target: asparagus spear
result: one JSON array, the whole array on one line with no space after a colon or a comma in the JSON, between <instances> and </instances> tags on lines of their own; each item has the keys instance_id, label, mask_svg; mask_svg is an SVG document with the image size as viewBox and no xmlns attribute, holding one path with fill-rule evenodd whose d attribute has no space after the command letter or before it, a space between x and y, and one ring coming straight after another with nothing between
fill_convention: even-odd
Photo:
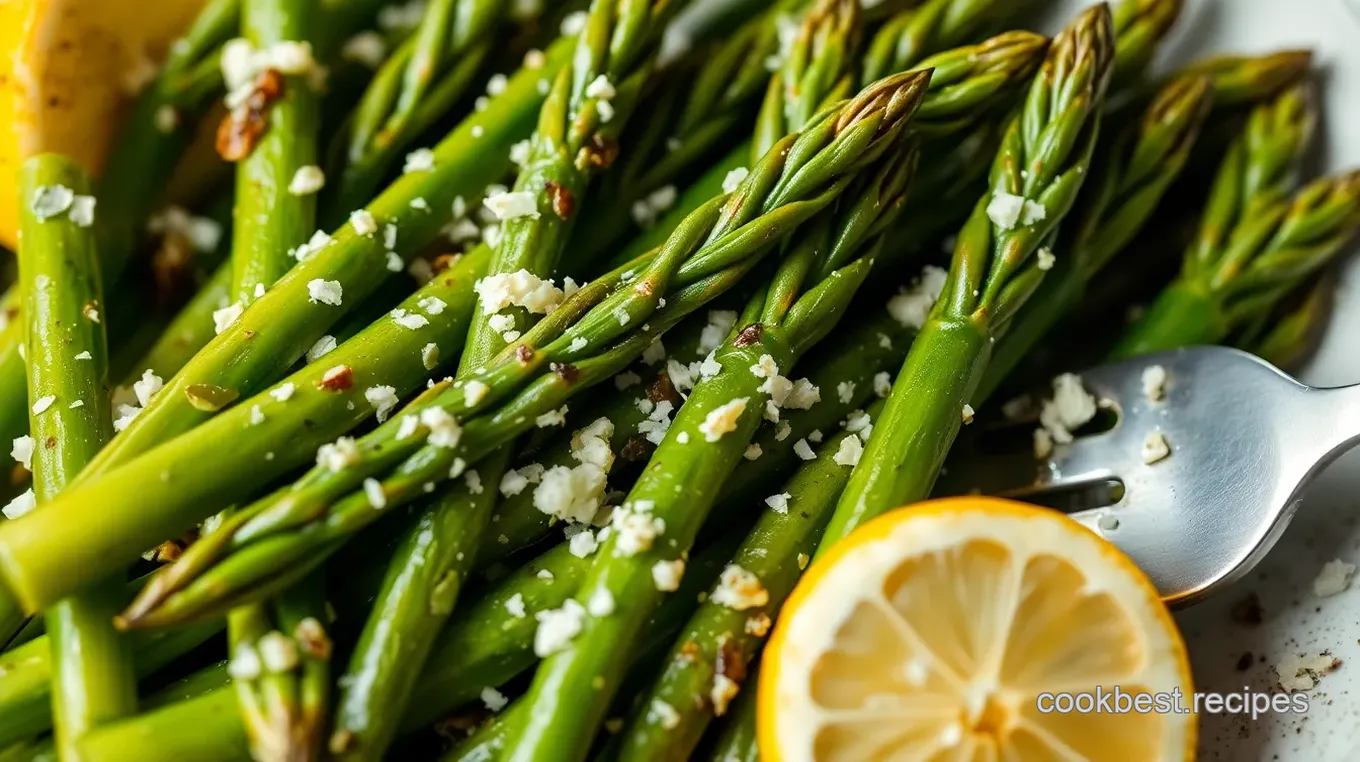
<instances>
[{"instance_id":1,"label":"asparagus spear","mask_svg":"<svg viewBox=\"0 0 1360 762\"><path fill-rule=\"evenodd\" d=\"M1242 134L1230 145L1217 174L1197 232L1186 253L1180 277L1159 296L1152 312L1160 313L1181 308L1194 309L1205 301L1197 296L1177 296L1190 292L1216 297L1217 293L1232 290L1228 282L1237 279L1253 257L1267 250L1267 239L1288 212L1288 198L1298 183L1300 167L1316 129L1318 115L1313 86L1305 82L1290 87L1252 111ZM1169 329L1155 325L1173 319L1170 314L1149 315L1133 327L1115 349L1116 357L1155 351L1168 341L1177 346L1219 342L1242 321L1259 313L1227 317L1224 303L1203 312L1183 314L1182 318L1199 320ZM1252 304L1261 309L1284 295L1277 291L1263 303ZM1285 290L1297 284L1299 280L1286 280ZM1267 222L1266 209L1278 216ZM1257 238L1242 240L1243 233ZM1223 292L1222 300L1233 298Z\"/></svg>"},{"instance_id":2,"label":"asparagus spear","mask_svg":"<svg viewBox=\"0 0 1360 762\"><path fill-rule=\"evenodd\" d=\"M1180 16L1184 7L1184 0L1121 0L1112 5L1112 21L1116 42L1115 64L1110 87L1115 91L1120 91L1135 85L1144 77L1162 40Z\"/></svg>"},{"instance_id":3,"label":"asparagus spear","mask_svg":"<svg viewBox=\"0 0 1360 762\"><path fill-rule=\"evenodd\" d=\"M680 633L649 689L642 696L622 735L616 758L620 760L688 760L712 717L724 715L747 675L748 664L763 642L781 606L805 568L848 480L853 461L842 452L853 452L861 437L868 438L873 416L883 408L880 401L852 420L855 429L827 439L819 448L816 458L803 464L780 492L768 497L768 506L727 566L754 575L763 590L763 603L745 609L725 604L720 587L714 588Z\"/></svg>"},{"instance_id":4,"label":"asparagus spear","mask_svg":"<svg viewBox=\"0 0 1360 762\"><path fill-rule=\"evenodd\" d=\"M472 196L509 170L511 145L528 133L534 114L545 98L538 90L539 78L554 76L570 55L571 40L563 39L548 50L543 68L521 70L511 79L505 92L459 125L429 155L420 154L413 171L404 174L368 206L321 244L250 306L177 374L91 464L90 474L101 474L212 417L223 401L236 399L264 389L320 338L328 328L372 293L400 260L388 251L409 252L434 239L444 222L442 210L450 208L455 196Z\"/></svg>"},{"instance_id":5,"label":"asparagus spear","mask_svg":"<svg viewBox=\"0 0 1360 762\"><path fill-rule=\"evenodd\" d=\"M592 175L613 162L603 147L616 143L618 132L629 119L651 65L651 51L679 3L668 0L596 0L591 7L572 64L560 74L542 111L513 193L541 210L504 220L491 267L492 277L549 276L555 268L574 220L575 199L584 196ZM337 759L376 760L384 753L396 730L397 710L404 706L436 636L456 604L462 583L476 558L475 549L488 523L498 484L513 452L508 445L483 459L477 473L487 484L469 483L427 504L398 544L383 585L343 678L329 750ZM474 374L505 347L507 327L497 318L508 318L516 330L527 327L532 315L518 308L501 314L484 308L473 319L458 377Z\"/></svg>"},{"instance_id":6,"label":"asparagus spear","mask_svg":"<svg viewBox=\"0 0 1360 762\"><path fill-rule=\"evenodd\" d=\"M22 245L19 253L27 322L28 390L32 414L29 444L34 487L7 507L8 514L50 501L79 471L111 434L107 392L107 352L102 319L102 290L94 232L95 200L83 171L68 158L44 153L26 161L20 172ZM111 626L122 597L121 581L113 579L55 603L44 613L52 647L53 689L57 745L63 756L73 758L75 741L94 726L135 710L136 692L125 637Z\"/></svg>"},{"instance_id":7,"label":"asparagus spear","mask_svg":"<svg viewBox=\"0 0 1360 762\"><path fill-rule=\"evenodd\" d=\"M972 400L977 405L989 398L1040 340L1084 297L1085 286L1141 231L1171 185L1183 171L1212 103L1212 84L1206 77L1195 75L1173 81L1147 106L1138 122L1099 148L1086 198L1081 202L1073 234L1065 240L1054 265L1035 294L1020 310L994 352Z\"/></svg>"},{"instance_id":8,"label":"asparagus spear","mask_svg":"<svg viewBox=\"0 0 1360 762\"><path fill-rule=\"evenodd\" d=\"M657 212L664 212L665 204L656 202L653 194L675 191L675 183L685 181L696 167L708 166L712 153L729 139L748 130L763 95L770 91L769 60L779 52L778 29L809 4L806 0L782 0L742 26L701 64L696 73L676 65L677 71L662 73L659 115L638 126L639 135L625 134L627 155L619 169L604 179L584 213L571 244L586 262L594 261L619 244L626 233L653 226ZM827 88L838 80L858 32L858 4L819 0L800 25L797 44L803 65L781 63L781 77L792 78L809 71L815 79L806 84L813 89L793 99L809 114L831 97ZM773 141L802 125L799 120L782 127L776 119L766 137ZM688 211L717 194L720 184L707 188ZM770 146L766 142L752 151L756 159ZM666 81L668 74L678 80L693 80L693 85ZM815 39L817 54L809 59ZM829 78L831 82L815 82L816 77Z\"/></svg>"},{"instance_id":9,"label":"asparagus spear","mask_svg":"<svg viewBox=\"0 0 1360 762\"><path fill-rule=\"evenodd\" d=\"M1218 56L1197 61L1178 70L1173 77L1200 75L1208 76L1213 83L1216 107L1223 108L1256 103L1273 96L1283 89L1298 82L1308 74L1312 63L1312 52L1307 50L1287 50L1261 56Z\"/></svg>"},{"instance_id":10,"label":"asparagus spear","mask_svg":"<svg viewBox=\"0 0 1360 762\"><path fill-rule=\"evenodd\" d=\"M935 69L927 98L915 122L915 128L931 138L918 179L932 188L945 183L929 182L934 175L949 181L967 180L952 171L954 162L935 158L976 160L976 146L967 140L955 142L959 135L979 129L979 119L1005 105L1021 83L1027 83L1043 54L1046 41L1039 35L1011 31L974 46L964 45L922 60L898 59L895 71ZM730 174L747 166L747 146L738 147L680 194L675 204L656 224L634 240L623 251L618 261L627 261L660 244L682 219L720 189ZM955 39L948 37L932 37L919 48L942 49ZM944 34L949 29L933 29L932 34ZM751 150L761 149L760 141L752 143ZM933 198L923 188L921 198ZM937 219L933 209L926 219ZM922 227L913 223L913 231Z\"/></svg>"},{"instance_id":11,"label":"asparagus spear","mask_svg":"<svg viewBox=\"0 0 1360 762\"><path fill-rule=\"evenodd\" d=\"M1233 228L1220 249L1204 253L1194 249L1187 255L1184 273L1161 293L1143 318L1131 327L1114 351L1115 357L1127 357L1184 346L1219 342L1277 304L1282 298L1325 265L1354 238L1360 226L1360 170L1311 182L1291 199L1255 204L1251 215Z\"/></svg>"},{"instance_id":12,"label":"asparagus spear","mask_svg":"<svg viewBox=\"0 0 1360 762\"><path fill-rule=\"evenodd\" d=\"M791 396L792 383L778 375L831 329L867 274L880 235L899 209L916 160L914 140L893 148L880 170L864 177L844 196L840 208L813 221L788 253L765 288L758 289L743 316L745 326L714 353L714 367L694 389L626 501L615 512L610 532L575 601L558 615L573 618L579 634L556 644L537 672L527 697L530 716L513 737L511 759L582 758L622 675L618 654L627 652L646 615L659 604L712 505L719 487L749 445L762 416L777 417L779 406ZM903 118L909 118L924 93L925 76L905 75L919 80Z\"/></svg>"},{"instance_id":13,"label":"asparagus spear","mask_svg":"<svg viewBox=\"0 0 1360 762\"><path fill-rule=\"evenodd\" d=\"M481 371L456 384L438 384L408 407L413 419L402 416L385 423L350 450L343 469L316 468L289 489L246 509L194 545L178 563L168 567L123 616L125 626L156 626L267 594L274 585L314 564L378 515L368 497L379 487L386 506L396 506L423 494L426 484L442 482L543 419L547 426L570 396L618 373L682 317L730 288L787 232L830 205L855 177L890 148L920 99L928 73L912 73L885 80L850 101L832 106L805 131L779 142L733 194L718 197L693 215L656 254L586 285ZM161 510L164 530L201 515L203 504L181 503L172 510ZM387 474L377 486L362 490L363 480ZM46 575L22 575L34 581L48 581Z\"/></svg>"},{"instance_id":14,"label":"asparagus spear","mask_svg":"<svg viewBox=\"0 0 1360 762\"><path fill-rule=\"evenodd\" d=\"M310 80L316 71L309 34L318 21L316 0L243 0L242 36L224 52L223 69L233 90L228 100L241 99L218 130L218 149L223 158L237 163L231 262L233 267L232 302L244 308L289 270L294 259L289 253L305 243L315 225L315 194L318 190L317 143L320 99ZM289 61L290 66L281 70L277 61L254 66L248 59L255 54L281 59L284 52L303 61Z\"/></svg>"},{"instance_id":15,"label":"asparagus spear","mask_svg":"<svg viewBox=\"0 0 1360 762\"><path fill-rule=\"evenodd\" d=\"M464 94L495 44L495 33L509 4L495 0L434 0L428 4L415 35L404 42L380 67L356 108L350 128L344 168L333 204L341 214L363 206L373 195L398 153Z\"/></svg>"},{"instance_id":16,"label":"asparagus spear","mask_svg":"<svg viewBox=\"0 0 1360 762\"><path fill-rule=\"evenodd\" d=\"M871 439L854 472L820 547L824 549L863 522L888 509L927 497L948 449L967 414L966 406L982 376L993 341L1043 280L1048 262L1036 255L1073 204L1086 175L1098 132L1100 111L1114 53L1108 6L1101 4L1086 11L1055 40L1022 108L1010 121L990 177L990 191L979 202L960 233L951 270L939 301L915 342L898 377L878 427L880 435Z\"/></svg>"},{"instance_id":17,"label":"asparagus spear","mask_svg":"<svg viewBox=\"0 0 1360 762\"><path fill-rule=\"evenodd\" d=\"M1266 315L1266 321L1255 331L1245 332L1234 344L1256 354L1278 367L1287 369L1297 366L1314 349L1330 314L1336 288L1335 278L1330 272L1324 271L1284 300L1280 308Z\"/></svg>"},{"instance_id":18,"label":"asparagus spear","mask_svg":"<svg viewBox=\"0 0 1360 762\"><path fill-rule=\"evenodd\" d=\"M15 532L16 548L38 550L38 544L50 541L60 553L34 555L30 561L55 563L51 569L25 578L38 584L26 605L35 609L138 558L142 551L189 529L193 522L254 494L257 487L315 459L318 446L343 434L394 398L417 389L442 357L458 356L475 299L473 284L485 271L491 252L481 248L460 259L392 313L392 318L420 315L429 325L415 331L390 318L375 323L352 339L261 394L226 411L196 429L107 474L72 485L42 512L4 525L0 534ZM446 306L436 312L427 309L437 303Z\"/></svg>"},{"instance_id":19,"label":"asparagus spear","mask_svg":"<svg viewBox=\"0 0 1360 762\"><path fill-rule=\"evenodd\" d=\"M322 622L326 615L321 575L314 575L286 591L272 602L251 604L232 611L228 618L233 686L250 744L252 757L258 762L319 760L330 689L329 661L332 645Z\"/></svg>"},{"instance_id":20,"label":"asparagus spear","mask_svg":"<svg viewBox=\"0 0 1360 762\"><path fill-rule=\"evenodd\" d=\"M932 54L981 38L987 34L1002 29L1025 14L1034 4L1033 0L926 0L917 6L902 10L892 16L876 33L866 53L862 68L861 81L867 83L892 73L915 67Z\"/></svg>"}]
</instances>

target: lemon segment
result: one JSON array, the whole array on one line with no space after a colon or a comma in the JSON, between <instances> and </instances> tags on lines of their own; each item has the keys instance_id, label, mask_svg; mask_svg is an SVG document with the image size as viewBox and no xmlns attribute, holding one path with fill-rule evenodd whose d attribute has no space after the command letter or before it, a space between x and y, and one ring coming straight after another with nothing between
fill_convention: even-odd
<instances>
[{"instance_id":1,"label":"lemon segment","mask_svg":"<svg viewBox=\"0 0 1360 762\"><path fill-rule=\"evenodd\" d=\"M186 29L205 0L16 0L0 0L0 245L13 249L16 244L18 212L17 171L24 158L46 150L69 155L91 174L97 174L116 136L116 128L128 103L155 72L173 40Z\"/></svg>"},{"instance_id":2,"label":"lemon segment","mask_svg":"<svg viewBox=\"0 0 1360 762\"><path fill-rule=\"evenodd\" d=\"M765 760L834 762L968 760L1133 762L1192 759L1196 717L1188 712L1192 689L1187 653L1175 625L1148 579L1113 546L1070 519L1050 511L998 500L962 498L922 504L887 515L857 530L815 563L789 600L765 654L759 697L759 745ZM1040 711L1039 697L1049 694L1095 694L1097 688L1129 695L1181 693L1184 713Z\"/></svg>"}]
</instances>

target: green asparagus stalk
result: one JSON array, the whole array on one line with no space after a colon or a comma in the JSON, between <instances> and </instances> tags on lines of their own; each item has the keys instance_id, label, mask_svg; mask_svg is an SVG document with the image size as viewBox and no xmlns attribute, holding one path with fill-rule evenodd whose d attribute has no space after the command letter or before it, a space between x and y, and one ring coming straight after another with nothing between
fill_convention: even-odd
<instances>
[{"instance_id":1,"label":"green asparagus stalk","mask_svg":"<svg viewBox=\"0 0 1360 762\"><path fill-rule=\"evenodd\" d=\"M235 127L263 134L258 138L242 136L242 144L222 155L236 164L235 204L231 259L233 268L232 293L234 304L247 306L292 267L294 260L290 253L305 243L314 228L317 185L317 147L320 97L309 80L314 74L316 63L281 70L269 65L258 67L243 64L239 73L227 64L237 51L250 51L257 55L285 49L310 58L312 46L308 33L317 27L316 0L244 0L242 12L243 43L233 42L223 63L232 87L248 92L243 96L234 91L228 99L243 98L218 131L218 150L222 153L224 131ZM247 123L259 119L259 126Z\"/></svg>"},{"instance_id":2,"label":"green asparagus stalk","mask_svg":"<svg viewBox=\"0 0 1360 762\"><path fill-rule=\"evenodd\" d=\"M595 261L618 245L628 233L651 227L657 212L665 212L665 204L653 204L653 193L672 191L699 167L707 167L715 150L725 145L726 141L750 129L750 125L770 81L768 62L779 53L778 29L807 4L806 0L784 0L742 26L692 73L682 65L661 74L660 115L636 127L640 135L624 134L626 154L619 169L603 180L583 215L571 243L586 262ZM810 52L810 35L817 35L819 47L832 47L799 68L835 80L852 48L857 29L857 3L821 1L810 12L800 28L799 40L804 54ZM825 94L807 107L808 114L830 98L829 92L815 82L807 83L815 88L795 99L799 104L815 100L812 94ZM707 188L689 211L718 193L721 184ZM797 129L799 121L768 135L771 141ZM756 159L769 147L755 150ZM668 75L682 81L665 81Z\"/></svg>"},{"instance_id":3,"label":"green asparagus stalk","mask_svg":"<svg viewBox=\"0 0 1360 762\"><path fill-rule=\"evenodd\" d=\"M649 665L662 656L680 628L695 609L704 591L714 581L735 548L737 537L723 538L696 554L678 588L649 617L640 634L637 647L630 652L628 683L639 682L634 690L621 691L615 705L626 704L642 685L640 681L649 669ZM525 697L517 699L441 758L445 762L480 759L485 752L499 753L524 723L529 710L529 704ZM624 705L621 714L628 710Z\"/></svg>"},{"instance_id":4,"label":"green asparagus stalk","mask_svg":"<svg viewBox=\"0 0 1360 762\"><path fill-rule=\"evenodd\" d=\"M503 221L491 267L492 276L514 277L517 273L547 278L554 271L574 221L575 198L583 198L592 175L613 162L599 147L614 144L633 110L651 67L651 51L679 3L671 0L596 0L591 7L572 64L560 74L542 112L512 194L528 199L539 211ZM486 483L467 483L425 506L398 544L383 585L342 680L330 750L338 760L378 760L395 734L397 721L439 631L455 607L463 579L469 575L503 474L514 451L507 445L480 461L476 475ZM472 375L506 346L506 328L497 318L510 318L515 330L527 328L532 318L527 310L517 309L500 314L484 308L473 317L458 377Z\"/></svg>"},{"instance_id":5,"label":"green asparagus stalk","mask_svg":"<svg viewBox=\"0 0 1360 762\"><path fill-rule=\"evenodd\" d=\"M385 414L394 401L420 387L443 358L459 356L475 300L474 283L485 273L491 252L482 247L458 260L384 319L262 393L227 410L200 427L107 474L72 485L43 511L2 527L19 538L13 548L34 550L42 537L62 551L54 556L34 555L30 561L50 561L55 566L26 578L36 584L29 604L35 610L90 581L117 570L168 537L176 537L212 513L254 495L257 487L315 459L319 445L336 439L382 408ZM429 324L413 329L410 315L418 315ZM65 520L51 519L63 511L70 512ZM0 560L0 567L11 568L7 560Z\"/></svg>"},{"instance_id":6,"label":"green asparagus stalk","mask_svg":"<svg viewBox=\"0 0 1360 762\"><path fill-rule=\"evenodd\" d=\"M1117 254L1124 250L1148 221L1169 188L1184 169L1212 104L1212 83L1201 75L1172 81L1146 108L1138 122L1099 148L1085 198L1079 205L1073 235L1065 240L1053 266L1034 296L1021 309L995 350L972 400L975 406L988 399L1046 334L1084 298L1085 284L1093 280Z\"/></svg>"},{"instance_id":7,"label":"green asparagus stalk","mask_svg":"<svg viewBox=\"0 0 1360 762\"><path fill-rule=\"evenodd\" d=\"M868 272L881 234L899 210L915 164L916 142L909 140L893 148L879 170L863 177L845 194L839 208L814 220L792 246L766 287L758 289L741 318L744 326L715 352L713 372L697 384L629 496L617 510L599 555L575 599L558 615L574 617L580 633L554 647L537 672L526 699L530 706L528 718L512 737L510 759L581 759L622 678L622 660L647 616L663 599L717 496L718 489L746 451L763 416L778 418L778 408L792 396L792 383L778 375L831 330ZM926 77L920 76L907 119L924 94Z\"/></svg>"},{"instance_id":8,"label":"green asparagus stalk","mask_svg":"<svg viewBox=\"0 0 1360 762\"><path fill-rule=\"evenodd\" d=\"M496 33L509 4L495 0L434 0L428 4L415 35L404 42L380 67L356 108L349 131L344 168L333 204L342 215L362 206L371 198L399 152L464 95L496 43Z\"/></svg>"},{"instance_id":9,"label":"green asparagus stalk","mask_svg":"<svg viewBox=\"0 0 1360 762\"><path fill-rule=\"evenodd\" d=\"M1116 43L1115 66L1110 86L1113 91L1120 91L1138 84L1146 74L1162 40L1181 15L1184 7L1184 0L1121 0L1112 5L1112 20Z\"/></svg>"},{"instance_id":10,"label":"green asparagus stalk","mask_svg":"<svg viewBox=\"0 0 1360 762\"><path fill-rule=\"evenodd\" d=\"M739 694L729 712L727 718L710 751L704 758L713 762L759 762L760 757L756 732L756 721L758 686L758 671L748 679L748 687Z\"/></svg>"},{"instance_id":11,"label":"green asparagus stalk","mask_svg":"<svg viewBox=\"0 0 1360 762\"><path fill-rule=\"evenodd\" d=\"M131 459L211 418L226 402L258 392L276 380L337 321L371 294L394 269L401 270L399 253L409 253L434 239L445 222L442 211L451 207L454 197L474 197L509 170L511 146L529 133L534 115L545 97L538 89L539 78L554 76L570 56L573 40L563 39L548 50L543 68L520 71L511 79L504 93L490 102L487 109L468 117L432 151L432 166L419 162L344 226L304 256L302 261L252 304L175 376L93 462L85 480Z\"/></svg>"},{"instance_id":12,"label":"green asparagus stalk","mask_svg":"<svg viewBox=\"0 0 1360 762\"><path fill-rule=\"evenodd\" d=\"M47 635L43 635L0 654L0 709L0 747L49 731L53 728L54 648ZM168 631L152 633L136 633L130 636L132 670L139 678L148 676L203 643L222 629L221 620L214 620Z\"/></svg>"},{"instance_id":13,"label":"green asparagus stalk","mask_svg":"<svg viewBox=\"0 0 1360 762\"><path fill-rule=\"evenodd\" d=\"M862 65L861 82L869 83L892 73L916 67L926 58L938 52L970 42L1002 29L1025 14L1034 4L1033 0L927 0L918 6L899 11L881 27L871 42Z\"/></svg>"},{"instance_id":14,"label":"green asparagus stalk","mask_svg":"<svg viewBox=\"0 0 1360 762\"><path fill-rule=\"evenodd\" d=\"M967 189L977 161L979 143L987 145L984 116L1006 108L1040 63L1047 45L1044 37L1024 32L1007 32L976 45L964 45L901 68L917 71L933 69L935 73L913 127L927 137L927 150L923 151L923 161L913 193L924 199L936 199L935 191L960 185ZM654 226L625 247L619 261L627 261L662 243L683 218L723 187L731 173L747 166L747 146L738 147L682 193L670 211ZM907 214L902 225L925 238L935 239L929 223L938 224L941 216L932 205L921 215ZM974 133L962 141L959 135Z\"/></svg>"},{"instance_id":15,"label":"green asparagus stalk","mask_svg":"<svg viewBox=\"0 0 1360 762\"><path fill-rule=\"evenodd\" d=\"M124 626L157 626L262 596L304 567L312 566L377 517L369 497L379 488L385 505L395 507L423 494L427 484L449 480L464 467L535 426L542 415L546 426L572 395L620 372L678 320L727 290L788 232L830 205L856 176L890 149L918 104L929 73L911 73L883 81L852 100L832 106L805 131L779 142L733 194L718 197L694 214L658 252L582 288L487 366L458 384L439 383L409 406L407 415L388 421L349 450L344 469L317 468L280 494L255 503L197 542L179 562L166 568L123 616ZM182 502L170 510L159 502L163 531L202 515L204 505ZM363 480L382 476L376 487L362 489ZM29 580L46 580L45 575L22 575Z\"/></svg>"},{"instance_id":16,"label":"green asparagus stalk","mask_svg":"<svg viewBox=\"0 0 1360 762\"><path fill-rule=\"evenodd\" d=\"M1261 56L1221 56L1200 60L1179 69L1172 77L1200 75L1208 76L1213 83L1216 107L1223 108L1252 104L1268 99L1307 76L1312 64L1312 52L1305 50L1287 50Z\"/></svg>"},{"instance_id":17,"label":"green asparagus stalk","mask_svg":"<svg viewBox=\"0 0 1360 762\"><path fill-rule=\"evenodd\" d=\"M1229 317L1226 301L1235 298L1227 293L1255 257L1267 251L1273 226L1280 225L1289 213L1289 198L1299 180L1302 163L1316 131L1318 115L1313 86L1305 82L1290 87L1252 110L1243 133L1230 145L1217 174L1197 232L1186 253L1180 277L1159 296L1151 313L1130 329L1115 350L1116 356L1147 353L1166 347L1220 342L1233 330L1256 318L1302 280L1291 276L1270 285L1281 288L1251 304L1261 311ZM1194 310L1181 313L1181 318L1193 320L1168 329L1166 324L1178 310ZM1347 177L1337 178L1342 200L1346 196ZM1195 294L1215 297L1218 306L1209 305ZM1333 252L1319 251L1319 267ZM1315 203L1307 197L1299 198L1302 204ZM1251 288L1262 288L1267 284L1255 283ZM1280 245L1292 245L1286 239Z\"/></svg>"},{"instance_id":18,"label":"green asparagus stalk","mask_svg":"<svg viewBox=\"0 0 1360 762\"><path fill-rule=\"evenodd\" d=\"M1335 278L1325 271L1284 300L1280 308L1268 314L1265 322L1256 331L1246 331L1234 344L1254 353L1280 368L1291 369L1299 365L1315 347L1330 314L1336 288Z\"/></svg>"},{"instance_id":19,"label":"green asparagus stalk","mask_svg":"<svg viewBox=\"0 0 1360 762\"><path fill-rule=\"evenodd\" d=\"M1115 357L1128 357L1185 346L1218 343L1266 312L1335 257L1354 238L1360 226L1360 172L1354 171L1312 182L1291 199L1254 204L1252 213L1233 228L1220 249L1202 253L1197 249L1187 256L1183 274L1159 295L1142 319L1133 325L1113 352Z\"/></svg>"},{"instance_id":20,"label":"green asparagus stalk","mask_svg":"<svg viewBox=\"0 0 1360 762\"><path fill-rule=\"evenodd\" d=\"M267 603L255 603L233 610L228 617L233 686L250 743L252 757L258 762L319 760L330 689L329 661L332 645L322 622L326 617L321 575L314 575Z\"/></svg>"},{"instance_id":21,"label":"green asparagus stalk","mask_svg":"<svg viewBox=\"0 0 1360 762\"><path fill-rule=\"evenodd\" d=\"M768 506L729 563L725 576L747 573L759 581L761 604L733 606L722 595L722 586L715 587L682 630L650 688L643 695L623 732L617 760L688 760L713 716L722 716L744 682L749 662L762 645L782 604L805 569L846 484L862 438L869 439L874 415L881 411L882 401L853 419L854 429L829 438L818 449L816 458L803 464L780 492L767 497Z\"/></svg>"},{"instance_id":22,"label":"green asparagus stalk","mask_svg":"<svg viewBox=\"0 0 1360 762\"><path fill-rule=\"evenodd\" d=\"M1037 254L1073 205L1086 176L1099 129L1099 116L1114 54L1108 5L1098 5L1085 12L1055 40L1020 112L1011 119L991 173L990 190L977 204L959 236L950 273L928 321L921 330L895 383L879 426L880 436L870 439L819 548L826 548L865 521L889 509L927 497L946 454L967 415L966 407L984 372L994 340L1044 279L1047 255Z\"/></svg>"},{"instance_id":23,"label":"green asparagus stalk","mask_svg":"<svg viewBox=\"0 0 1360 762\"><path fill-rule=\"evenodd\" d=\"M9 507L47 503L78 473L111 434L107 389L107 353L104 330L102 289L94 231L95 202L83 171L67 158L45 153L28 160L21 169L21 223L20 272L26 301L29 404L32 412L29 438L33 488ZM125 636L113 629L111 618L122 599L122 583L114 578L54 604L44 613L52 648L54 709L57 745L64 757L74 758L76 740L96 725L136 710L136 691Z\"/></svg>"}]
</instances>

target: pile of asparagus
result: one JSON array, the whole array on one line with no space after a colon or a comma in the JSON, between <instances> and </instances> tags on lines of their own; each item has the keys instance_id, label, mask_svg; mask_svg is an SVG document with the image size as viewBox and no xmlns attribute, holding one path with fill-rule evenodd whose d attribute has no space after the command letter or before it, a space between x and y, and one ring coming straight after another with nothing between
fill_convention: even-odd
<instances>
[{"instance_id":1,"label":"pile of asparagus","mask_svg":"<svg viewBox=\"0 0 1360 762\"><path fill-rule=\"evenodd\" d=\"M1319 108L1306 52L1209 59L1163 76L1149 70L1182 0L1127 0L1091 6L1052 39L1027 31L1043 0L730 2L707 28L678 23L685 0L438 0L386 7L374 0L212 0L134 105L111 163L95 183L62 156L38 155L25 164L19 279L7 292L0 346L0 423L17 459L0 536L0 759L195 760L755 759L753 691L762 643L810 559L872 516L929 497L958 432L996 393L1099 354L1125 356L1197 343L1232 342L1284 361L1298 357L1325 316L1328 265L1360 229L1360 172L1303 181ZM219 168L186 213L164 192L200 125L215 131ZM1122 310L1151 292L1157 295L1132 325L1113 318L1076 353L1057 341L1095 308Z\"/></svg>"}]
</instances>

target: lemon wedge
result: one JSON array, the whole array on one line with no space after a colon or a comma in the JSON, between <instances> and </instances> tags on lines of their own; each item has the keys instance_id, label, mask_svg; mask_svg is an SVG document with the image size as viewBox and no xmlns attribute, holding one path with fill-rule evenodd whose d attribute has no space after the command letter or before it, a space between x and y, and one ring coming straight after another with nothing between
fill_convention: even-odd
<instances>
[{"instance_id":1,"label":"lemon wedge","mask_svg":"<svg viewBox=\"0 0 1360 762\"><path fill-rule=\"evenodd\" d=\"M1050 511L1001 500L971 497L925 503L890 513L860 528L816 561L788 601L764 657L758 697L758 733L762 758L769 762L909 760L916 761L1134 762L1193 759L1196 727L1189 664L1184 643L1152 584L1120 550L1068 518ZM1096 703L1098 695L1109 695L1104 707Z\"/></svg>"},{"instance_id":2,"label":"lemon wedge","mask_svg":"<svg viewBox=\"0 0 1360 762\"><path fill-rule=\"evenodd\" d=\"M187 28L205 0L0 0L0 245L14 249L17 235L17 172L25 157L47 151L67 154L93 175L101 169L125 107L154 73L175 37Z\"/></svg>"}]
</instances>

